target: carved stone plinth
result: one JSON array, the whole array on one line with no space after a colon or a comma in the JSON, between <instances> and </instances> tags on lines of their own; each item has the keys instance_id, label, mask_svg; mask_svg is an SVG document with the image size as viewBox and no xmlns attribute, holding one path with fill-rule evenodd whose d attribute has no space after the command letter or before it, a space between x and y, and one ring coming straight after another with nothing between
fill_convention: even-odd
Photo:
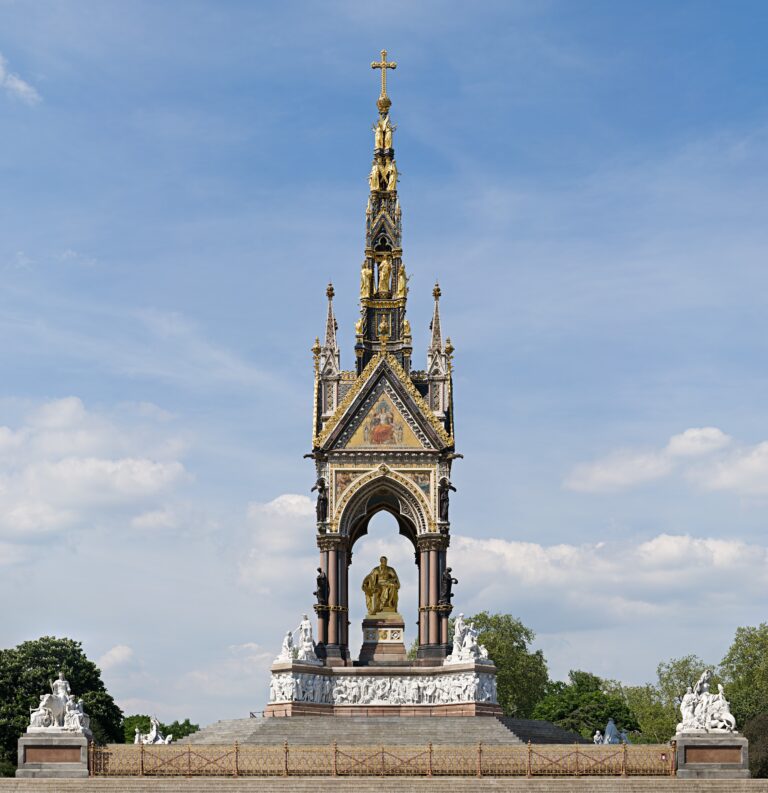
<instances>
[{"instance_id":1,"label":"carved stone plinth","mask_svg":"<svg viewBox=\"0 0 768 793\"><path fill-rule=\"evenodd\" d=\"M501 709L497 703L496 682L496 668L491 664L477 664L473 663L426 667L406 664L394 666L314 667L295 662L273 664L270 688L270 701L265 711L267 716L320 715L480 716L501 716Z\"/></svg>"},{"instance_id":2,"label":"carved stone plinth","mask_svg":"<svg viewBox=\"0 0 768 793\"><path fill-rule=\"evenodd\" d=\"M382 613L374 616L368 614L363 622L363 640L359 658L360 664L383 663L406 663L406 650L404 642L404 621L401 615L397 613Z\"/></svg>"},{"instance_id":3,"label":"carved stone plinth","mask_svg":"<svg viewBox=\"0 0 768 793\"><path fill-rule=\"evenodd\" d=\"M47 729L43 732L27 733L18 740L18 765L15 776L25 778L80 778L88 776L88 738L83 734L63 730Z\"/></svg>"},{"instance_id":4,"label":"carved stone plinth","mask_svg":"<svg viewBox=\"0 0 768 793\"><path fill-rule=\"evenodd\" d=\"M673 738L676 743L677 776L681 778L746 778L750 776L748 766L748 740L737 733L701 733L680 733Z\"/></svg>"}]
</instances>

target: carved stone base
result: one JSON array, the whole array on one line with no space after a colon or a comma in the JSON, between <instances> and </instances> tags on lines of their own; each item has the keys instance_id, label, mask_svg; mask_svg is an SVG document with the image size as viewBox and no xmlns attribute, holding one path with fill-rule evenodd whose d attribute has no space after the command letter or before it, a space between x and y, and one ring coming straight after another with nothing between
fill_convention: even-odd
<instances>
[{"instance_id":1,"label":"carved stone base","mask_svg":"<svg viewBox=\"0 0 768 793\"><path fill-rule=\"evenodd\" d=\"M672 739L676 742L677 776L681 778L746 778L750 776L748 766L748 740L737 733L686 733L677 735Z\"/></svg>"},{"instance_id":2,"label":"carved stone base","mask_svg":"<svg viewBox=\"0 0 768 793\"><path fill-rule=\"evenodd\" d=\"M25 734L18 741L18 765L15 776L25 778L80 778L88 776L88 740L85 735L66 731L46 729L44 733L38 732Z\"/></svg>"},{"instance_id":3,"label":"carved stone base","mask_svg":"<svg viewBox=\"0 0 768 793\"><path fill-rule=\"evenodd\" d=\"M496 668L491 664L471 663L429 667L406 664L396 666L312 667L295 662L273 664L270 688L270 701L264 713L271 716L312 715L338 715L459 716L502 715L496 696Z\"/></svg>"},{"instance_id":4,"label":"carved stone base","mask_svg":"<svg viewBox=\"0 0 768 793\"><path fill-rule=\"evenodd\" d=\"M360 664L367 664L380 662L405 663L407 656L404 641L404 621L401 615L397 613L384 613L372 616L368 614L363 622L363 640L359 658Z\"/></svg>"}]
</instances>

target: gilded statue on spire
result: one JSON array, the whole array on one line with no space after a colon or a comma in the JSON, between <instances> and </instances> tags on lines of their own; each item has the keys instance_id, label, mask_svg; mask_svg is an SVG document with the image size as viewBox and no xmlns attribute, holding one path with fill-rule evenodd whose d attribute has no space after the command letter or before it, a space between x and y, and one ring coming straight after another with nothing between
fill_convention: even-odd
<instances>
[{"instance_id":1,"label":"gilded statue on spire","mask_svg":"<svg viewBox=\"0 0 768 793\"><path fill-rule=\"evenodd\" d=\"M365 261L362 267L361 274L360 297L363 298L371 298L373 280L373 271L369 262Z\"/></svg>"},{"instance_id":2,"label":"gilded statue on spire","mask_svg":"<svg viewBox=\"0 0 768 793\"><path fill-rule=\"evenodd\" d=\"M378 281L377 292L380 296L387 297L391 294L391 283L392 263L390 257L385 257L379 264L379 277Z\"/></svg>"},{"instance_id":3,"label":"gilded statue on spire","mask_svg":"<svg viewBox=\"0 0 768 793\"><path fill-rule=\"evenodd\" d=\"M406 273L405 266L402 262L400 265L397 282L397 288L395 296L397 298L405 298L408 292L408 288L407 284L409 279Z\"/></svg>"}]
</instances>

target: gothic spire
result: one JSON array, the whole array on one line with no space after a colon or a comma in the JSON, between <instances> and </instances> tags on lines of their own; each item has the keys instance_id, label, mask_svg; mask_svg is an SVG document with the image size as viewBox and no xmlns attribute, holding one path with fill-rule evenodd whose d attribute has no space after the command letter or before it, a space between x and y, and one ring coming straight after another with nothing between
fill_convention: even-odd
<instances>
[{"instance_id":1,"label":"gothic spire","mask_svg":"<svg viewBox=\"0 0 768 793\"><path fill-rule=\"evenodd\" d=\"M393 143L396 126L392 124L389 113L392 103L387 93L387 71L396 68L396 63L388 61L386 50L381 50L381 61L374 61L370 66L381 71L381 89L377 102L378 118L372 129L374 137L373 159L369 179L369 195L366 210L366 250L361 272L360 291L361 317L356 326L357 372L361 372L375 353L386 351L394 356L407 372L410 368L411 337L409 324L405 316L408 280L402 257L401 212L397 194L398 174ZM385 342L379 331L383 319L387 330Z\"/></svg>"},{"instance_id":2,"label":"gothic spire","mask_svg":"<svg viewBox=\"0 0 768 793\"><path fill-rule=\"evenodd\" d=\"M431 341L428 350L428 355L431 357L434 352L440 353L443 349L439 305L439 300L441 296L441 290L439 285L436 281L433 291L434 304L433 317L430 324L431 336Z\"/></svg>"},{"instance_id":3,"label":"gothic spire","mask_svg":"<svg viewBox=\"0 0 768 793\"><path fill-rule=\"evenodd\" d=\"M324 343L321 349L319 365L320 371L325 376L338 374L340 370L340 352L338 347L336 338L337 324L334 314L333 305L334 290L333 285L329 282L326 292L328 303L326 326Z\"/></svg>"}]
</instances>

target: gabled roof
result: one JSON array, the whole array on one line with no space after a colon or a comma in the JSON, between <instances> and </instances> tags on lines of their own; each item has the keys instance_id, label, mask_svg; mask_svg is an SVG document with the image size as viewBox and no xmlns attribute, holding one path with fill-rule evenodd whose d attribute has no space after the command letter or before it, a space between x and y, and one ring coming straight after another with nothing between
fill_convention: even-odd
<instances>
[{"instance_id":1,"label":"gabled roof","mask_svg":"<svg viewBox=\"0 0 768 793\"><path fill-rule=\"evenodd\" d=\"M384 379L402 400L405 410L421 428L435 450L454 446L454 441L438 418L437 419L402 367L394 357L387 353L376 353L359 376L322 430L313 440L313 447L330 449L349 426L362 418L360 407Z\"/></svg>"}]
</instances>

